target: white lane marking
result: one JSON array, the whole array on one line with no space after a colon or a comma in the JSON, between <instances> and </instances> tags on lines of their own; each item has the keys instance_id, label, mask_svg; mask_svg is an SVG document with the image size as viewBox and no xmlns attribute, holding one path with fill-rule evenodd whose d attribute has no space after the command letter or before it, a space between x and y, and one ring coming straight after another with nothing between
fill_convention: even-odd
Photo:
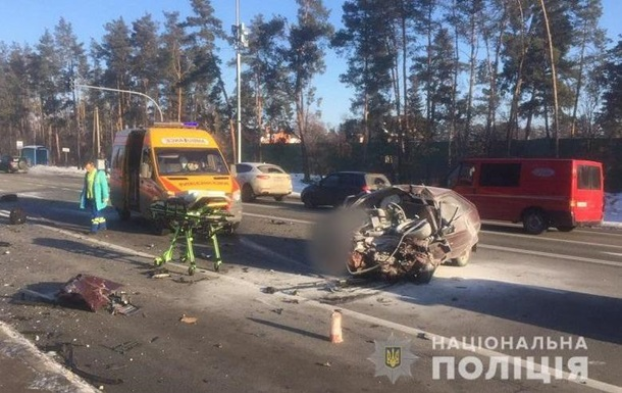
<instances>
[{"instance_id":1,"label":"white lane marking","mask_svg":"<svg viewBox=\"0 0 622 393\"><path fill-rule=\"evenodd\" d=\"M618 248L622 249L622 246L616 245L597 243L581 241L570 240L562 239L558 239L542 237L537 237L537 240L550 241L565 243L578 244L599 247ZM484 233L503 236L517 237L521 238L530 239L534 240L534 235L529 235L506 233L501 233L493 231L484 230L480 230L480 233Z\"/></svg>"},{"instance_id":2,"label":"white lane marking","mask_svg":"<svg viewBox=\"0 0 622 393\"><path fill-rule=\"evenodd\" d=\"M36 199L48 199L40 194L42 193L40 192L25 192L23 193L19 193L18 196L24 196Z\"/></svg>"},{"instance_id":3,"label":"white lane marking","mask_svg":"<svg viewBox=\"0 0 622 393\"><path fill-rule=\"evenodd\" d=\"M243 212L243 216L248 216L252 217L269 219L273 220L277 220L281 221L298 223L308 225L314 225L317 223L313 221L312 221L296 219L274 216L260 214L252 213L247 213Z\"/></svg>"},{"instance_id":4,"label":"white lane marking","mask_svg":"<svg viewBox=\"0 0 622 393\"><path fill-rule=\"evenodd\" d=\"M568 260L588 263L607 266L617 267L622 268L622 262L616 262L608 261L592 258L577 257L577 256L559 254L544 252L507 247L488 245L483 244L479 243L476 248L480 248L487 249L505 252L509 252L527 255L531 255L540 256L551 258Z\"/></svg>"},{"instance_id":5,"label":"white lane marking","mask_svg":"<svg viewBox=\"0 0 622 393\"><path fill-rule=\"evenodd\" d=\"M603 251L602 253L616 256L622 256L622 253L607 252Z\"/></svg>"},{"instance_id":6,"label":"white lane marking","mask_svg":"<svg viewBox=\"0 0 622 393\"><path fill-rule=\"evenodd\" d=\"M536 363L528 363L524 359L484 348L471 347L464 343L462 350L490 358L495 357L503 357L508 359L508 363L526 370L533 367L537 370L546 370L551 375L557 375L561 372L562 377L559 381L566 381L609 393L622 393L622 387L589 378L580 380L574 377L571 379L570 373ZM447 337L370 315L340 307L344 316L352 317L360 321L375 324L399 331L414 337L425 337L429 340L447 345L454 340ZM85 240L102 245L114 250L150 258L155 258L152 255L114 244L82 236L73 232L57 228L52 228L44 225L34 224L42 228ZM269 296L275 296L285 299L297 299L311 306L331 312L335 309L334 305L326 304L297 295L290 295L282 293L277 293ZM242 279L201 270L203 274L225 280L237 285L243 285L253 287L259 292L260 286ZM185 268L184 264L168 263L177 267Z\"/></svg>"}]
</instances>

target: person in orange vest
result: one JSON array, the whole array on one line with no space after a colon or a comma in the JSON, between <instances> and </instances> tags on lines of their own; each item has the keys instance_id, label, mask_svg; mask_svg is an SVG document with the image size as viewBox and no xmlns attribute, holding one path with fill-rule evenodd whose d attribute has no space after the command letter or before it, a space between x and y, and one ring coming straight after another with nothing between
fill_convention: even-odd
<instances>
[{"instance_id":1,"label":"person in orange vest","mask_svg":"<svg viewBox=\"0 0 622 393\"><path fill-rule=\"evenodd\" d=\"M104 208L108 205L109 197L109 189L105 171L98 170L95 164L94 160L87 160L85 165L86 173L84 179L84 184L80 198L80 209L89 209L91 213L91 225L90 234L95 234L100 230L107 230L106 220L102 212Z\"/></svg>"}]
</instances>

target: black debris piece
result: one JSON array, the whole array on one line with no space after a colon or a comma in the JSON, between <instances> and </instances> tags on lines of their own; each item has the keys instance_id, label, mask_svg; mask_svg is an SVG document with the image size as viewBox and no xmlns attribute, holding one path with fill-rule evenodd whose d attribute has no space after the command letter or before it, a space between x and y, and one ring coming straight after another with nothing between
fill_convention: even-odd
<instances>
[{"instance_id":1,"label":"black debris piece","mask_svg":"<svg viewBox=\"0 0 622 393\"><path fill-rule=\"evenodd\" d=\"M17 194L5 194L0 196L0 202L17 202L18 200Z\"/></svg>"},{"instance_id":2,"label":"black debris piece","mask_svg":"<svg viewBox=\"0 0 622 393\"><path fill-rule=\"evenodd\" d=\"M18 208L15 208L10 211L9 220L10 224L15 225L20 225L25 223L26 221L27 216L25 212L22 208L16 207Z\"/></svg>"}]
</instances>

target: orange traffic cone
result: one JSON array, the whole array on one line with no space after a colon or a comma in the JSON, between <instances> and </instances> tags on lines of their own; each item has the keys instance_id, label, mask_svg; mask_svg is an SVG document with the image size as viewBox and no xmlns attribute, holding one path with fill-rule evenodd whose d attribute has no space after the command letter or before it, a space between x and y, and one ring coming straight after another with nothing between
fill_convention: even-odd
<instances>
[{"instance_id":1,"label":"orange traffic cone","mask_svg":"<svg viewBox=\"0 0 622 393\"><path fill-rule=\"evenodd\" d=\"M342 314L340 310L335 310L331 316L331 322L330 341L333 343L343 343L342 326Z\"/></svg>"}]
</instances>

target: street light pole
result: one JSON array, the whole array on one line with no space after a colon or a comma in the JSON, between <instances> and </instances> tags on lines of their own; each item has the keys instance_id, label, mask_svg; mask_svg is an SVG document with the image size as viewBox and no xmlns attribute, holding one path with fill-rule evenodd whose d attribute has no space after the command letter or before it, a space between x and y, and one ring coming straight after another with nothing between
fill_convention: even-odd
<instances>
[{"instance_id":1,"label":"street light pole","mask_svg":"<svg viewBox=\"0 0 622 393\"><path fill-rule=\"evenodd\" d=\"M237 109L236 113L237 117L236 123L237 127L237 163L242 162L242 147L241 124L241 61L242 31L242 27L240 23L240 0L236 0L236 73L237 95Z\"/></svg>"},{"instance_id":2,"label":"street light pole","mask_svg":"<svg viewBox=\"0 0 622 393\"><path fill-rule=\"evenodd\" d=\"M75 87L80 88L84 88L100 90L118 92L138 95L142 96L150 100L154 105L158 111L160 116L160 121L163 122L164 120L163 113L160 107L156 101L151 97L145 94L138 92L134 91L109 88L96 86L84 85L75 85Z\"/></svg>"}]
</instances>

